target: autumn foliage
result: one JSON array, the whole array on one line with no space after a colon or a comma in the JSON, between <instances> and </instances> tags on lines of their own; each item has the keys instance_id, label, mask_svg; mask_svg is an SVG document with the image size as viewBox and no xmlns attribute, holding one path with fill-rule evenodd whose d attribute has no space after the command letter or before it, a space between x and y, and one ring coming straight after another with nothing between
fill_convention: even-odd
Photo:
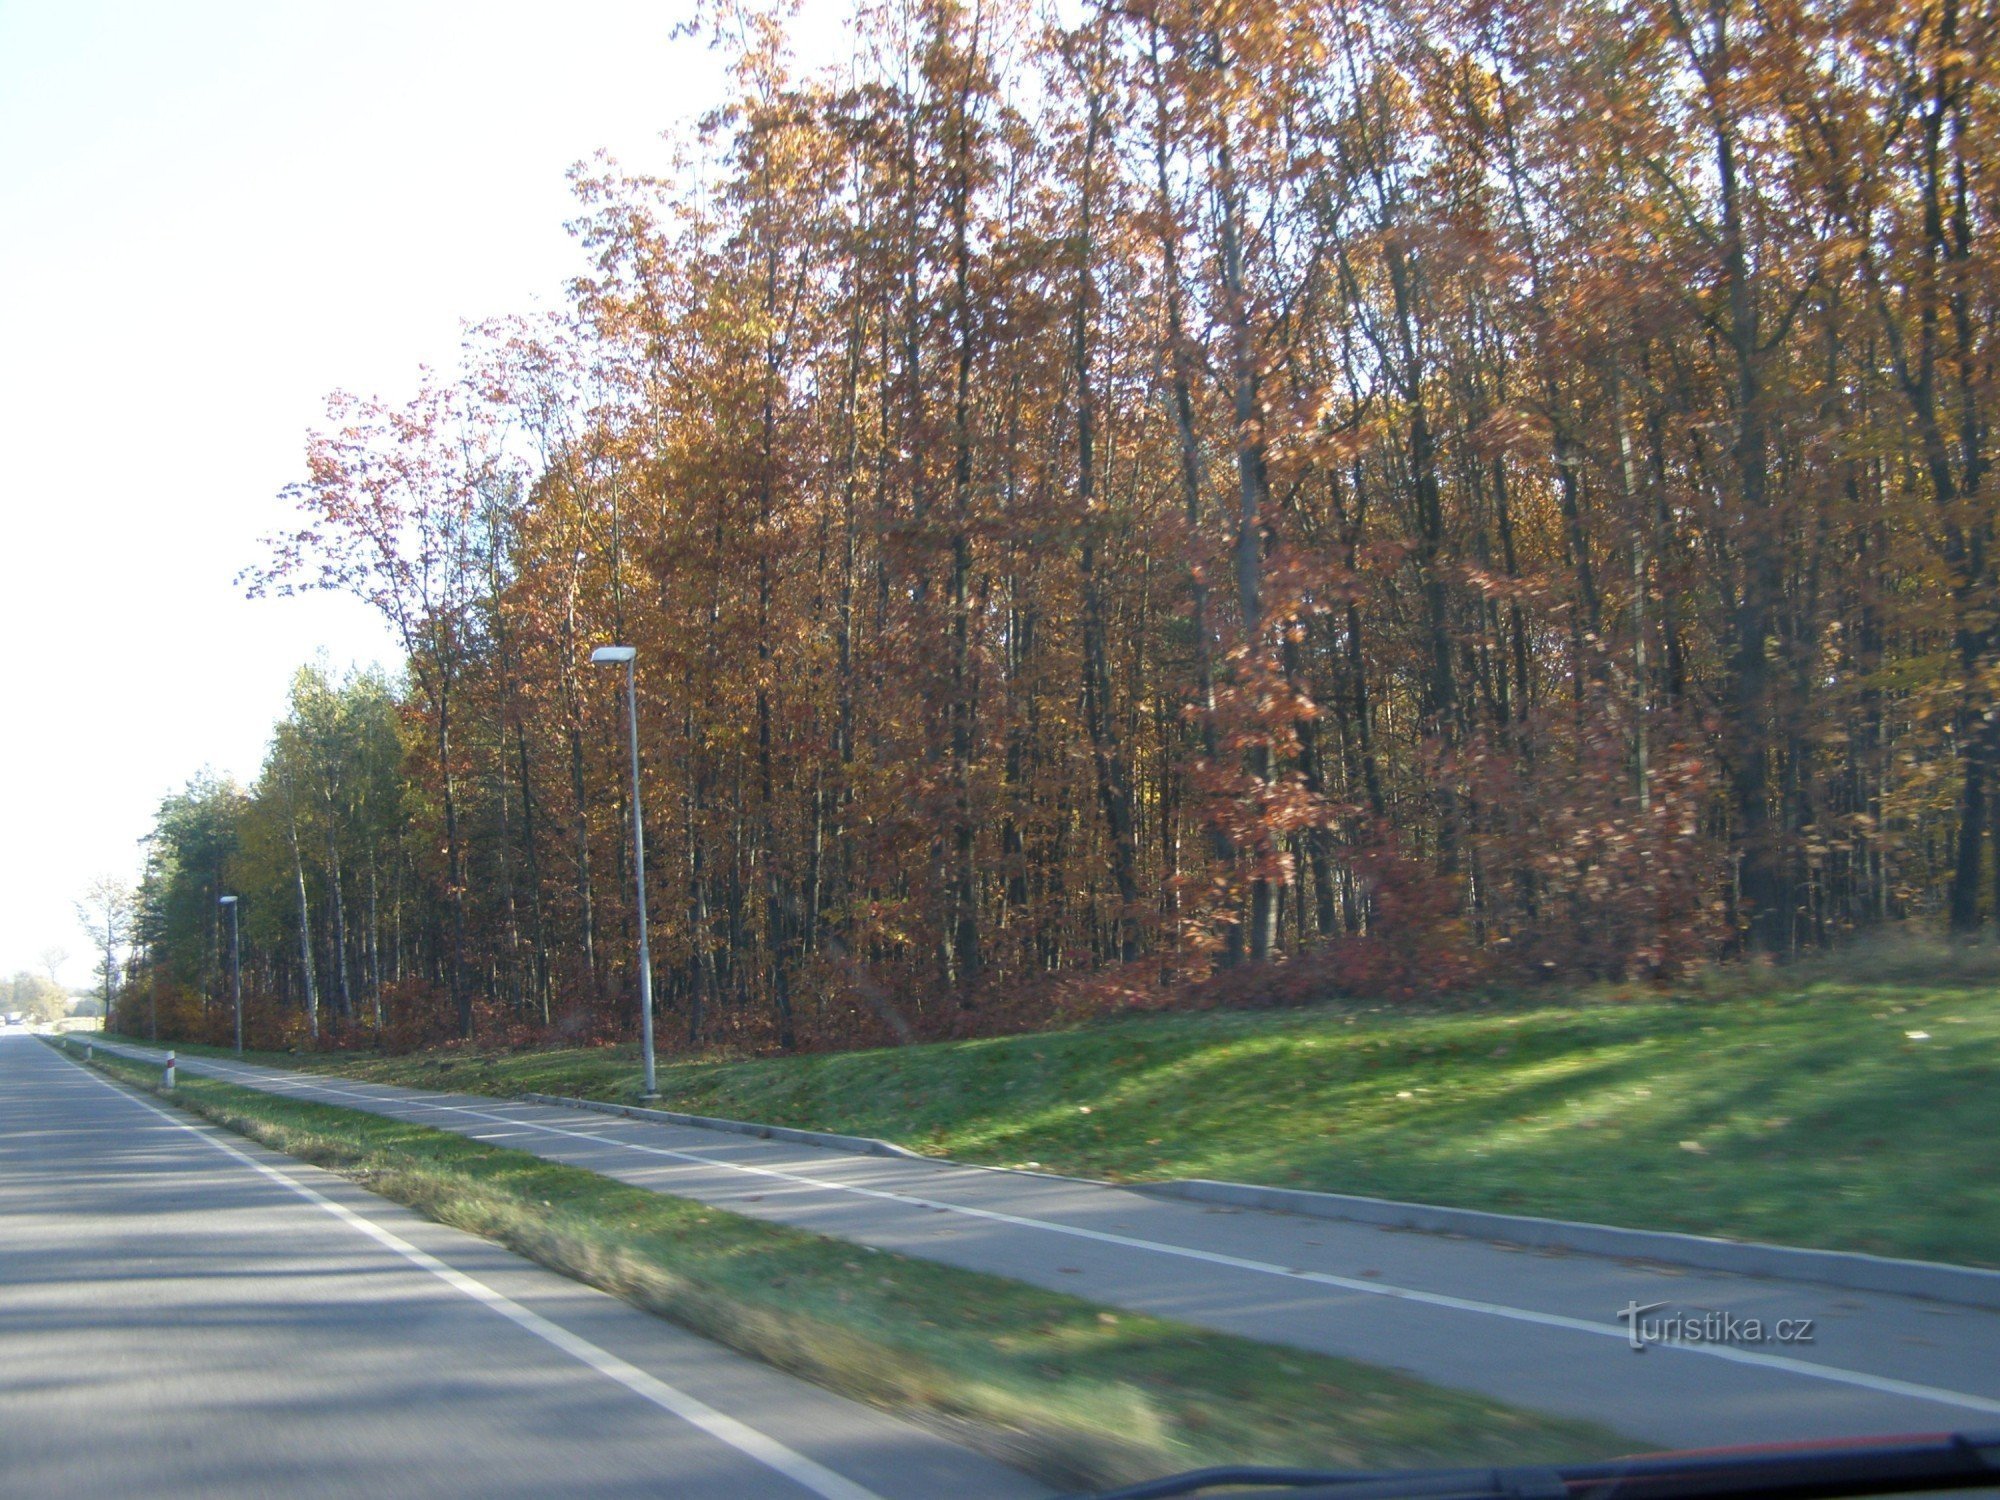
<instances>
[{"instance_id":1,"label":"autumn foliage","mask_svg":"<svg viewBox=\"0 0 2000 1500\"><path fill-rule=\"evenodd\" d=\"M1706 0L1151 3L1089 9L1070 30L1021 5L918 0L860 10L851 58L820 74L795 66L775 21L731 19L711 29L735 89L670 181L579 168L577 237L589 261L563 314L476 329L462 368L404 402L335 398L258 588L346 588L375 603L404 642L389 791L368 795L338 725L278 743L264 781L230 805L265 831L240 839L256 994L322 1036L379 1023L407 1041L483 1028L608 1037L630 1026L635 947L621 678L587 663L594 644L636 646L655 978L670 1037L792 1047L966 1033L1136 1003L1256 1003L1550 974L1652 975L1749 949L1781 955L1884 922L1933 917L1969 935L1993 908L2000 671L1992 499L2000 50L1986 0ZM172 861L157 871L154 934L184 983L221 995L216 937L165 916Z\"/></svg>"}]
</instances>

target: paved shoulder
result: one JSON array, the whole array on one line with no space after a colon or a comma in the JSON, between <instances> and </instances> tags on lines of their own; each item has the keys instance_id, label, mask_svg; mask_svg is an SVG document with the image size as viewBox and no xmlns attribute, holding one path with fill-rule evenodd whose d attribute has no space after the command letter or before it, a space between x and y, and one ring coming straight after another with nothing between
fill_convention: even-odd
<instances>
[{"instance_id":1,"label":"paved shoulder","mask_svg":"<svg viewBox=\"0 0 2000 1500\"><path fill-rule=\"evenodd\" d=\"M825 1500L911 1500L943 1494L1008 1500L1046 1492L1017 1474L926 1433L729 1353L474 1237L428 1222L351 1184L160 1109L24 1038L0 1040L0 1471L10 1492L89 1497L263 1495L821 1497Z\"/></svg>"}]
</instances>

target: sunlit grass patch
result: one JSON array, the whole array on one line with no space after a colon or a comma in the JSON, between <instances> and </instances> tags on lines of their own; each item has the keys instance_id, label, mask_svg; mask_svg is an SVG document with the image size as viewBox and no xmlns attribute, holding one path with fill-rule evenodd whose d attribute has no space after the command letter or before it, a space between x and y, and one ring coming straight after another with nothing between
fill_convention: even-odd
<instances>
[{"instance_id":1,"label":"sunlit grass patch","mask_svg":"<svg viewBox=\"0 0 2000 1500\"><path fill-rule=\"evenodd\" d=\"M670 1108L890 1138L938 1156L1122 1180L1204 1176L1984 1265L2000 1265L2000 1177L1986 1162L2000 1129L2000 954L1905 948L1841 956L1818 966L1726 970L1680 990L1554 991L1429 1007L1333 1006L1305 1011L1149 1016L1054 1033L856 1053L752 1060L667 1059L659 1075ZM632 1048L517 1053L269 1058L389 1082L507 1094L526 1091L629 1098L639 1074Z\"/></svg>"}]
</instances>

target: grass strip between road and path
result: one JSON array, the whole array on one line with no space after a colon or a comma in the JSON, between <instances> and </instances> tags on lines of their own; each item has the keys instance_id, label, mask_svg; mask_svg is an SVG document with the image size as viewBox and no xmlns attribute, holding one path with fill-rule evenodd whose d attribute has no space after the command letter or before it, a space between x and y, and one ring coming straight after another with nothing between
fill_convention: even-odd
<instances>
[{"instance_id":1,"label":"grass strip between road and path","mask_svg":"<svg viewBox=\"0 0 2000 1500\"><path fill-rule=\"evenodd\" d=\"M786 1057L663 1056L658 1076L665 1108L882 1138L954 1160L1124 1181L1203 1177L1992 1267L2000 1265L2000 1175L1982 1167L1982 1146L2000 1134L2000 953L1910 942L1775 969L1739 966L1672 989L1602 986L1424 1004L1333 1003L1301 1011L1143 1016L1017 1037ZM257 1061L421 1088L508 1095L529 1091L629 1101L641 1072L629 1046L516 1051L453 1047L399 1056L359 1053L257 1054Z\"/></svg>"},{"instance_id":2,"label":"grass strip between road and path","mask_svg":"<svg viewBox=\"0 0 2000 1500\"><path fill-rule=\"evenodd\" d=\"M712 1339L847 1396L917 1419L1058 1485L1112 1485L1206 1464L1250 1462L1365 1468L1574 1460L1632 1451L1637 1445L1601 1428L1532 1413L1351 1361L1304 1353L1108 1308L989 1275L869 1249L630 1186L587 1170L364 1112L283 1098L183 1072L170 1095L157 1086L157 1069L98 1053L98 1069L281 1153L335 1172L432 1219L482 1236Z\"/></svg>"}]
</instances>

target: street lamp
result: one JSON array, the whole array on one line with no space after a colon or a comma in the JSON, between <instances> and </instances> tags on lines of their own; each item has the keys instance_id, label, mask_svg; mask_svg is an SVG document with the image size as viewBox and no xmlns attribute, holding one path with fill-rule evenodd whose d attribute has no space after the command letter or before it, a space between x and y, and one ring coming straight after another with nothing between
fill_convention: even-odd
<instances>
[{"instance_id":1,"label":"street lamp","mask_svg":"<svg viewBox=\"0 0 2000 1500\"><path fill-rule=\"evenodd\" d=\"M243 1051L242 998L240 964L240 938L237 895L219 895L219 904L228 908L231 926L232 978L234 1017L235 1053L239 1058Z\"/></svg>"},{"instance_id":2,"label":"street lamp","mask_svg":"<svg viewBox=\"0 0 2000 1500\"><path fill-rule=\"evenodd\" d=\"M637 909L638 960L640 987L643 1072L642 1100L657 1100L653 1015L652 979L650 963L640 771L635 674L636 648L624 644L598 647L591 654L592 664L625 666L632 787L632 821Z\"/></svg>"}]
</instances>

